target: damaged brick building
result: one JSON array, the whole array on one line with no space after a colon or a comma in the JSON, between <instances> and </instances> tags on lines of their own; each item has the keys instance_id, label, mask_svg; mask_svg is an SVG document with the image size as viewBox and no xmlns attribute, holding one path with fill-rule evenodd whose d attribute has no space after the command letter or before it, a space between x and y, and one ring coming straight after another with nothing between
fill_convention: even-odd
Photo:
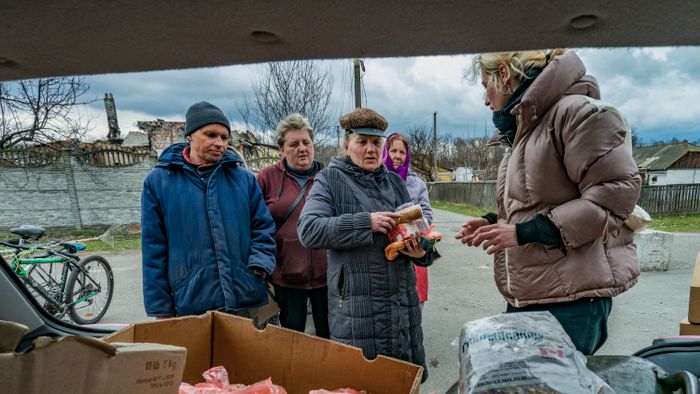
<instances>
[{"instance_id":1,"label":"damaged brick building","mask_svg":"<svg viewBox=\"0 0 700 394\"><path fill-rule=\"evenodd\" d=\"M30 224L48 227L71 227L80 228L84 226L110 224L140 223L140 201L143 179L156 164L158 155L171 144L184 141L184 122L159 119L137 122L138 131L130 131L123 137L118 125L113 98L109 93L104 96L108 122L107 138L96 142L59 141L50 145L0 151L0 216L4 227ZM231 148L244 158L248 167L253 171L277 161L279 157L276 147L259 143L251 132L232 131Z\"/></svg>"}]
</instances>

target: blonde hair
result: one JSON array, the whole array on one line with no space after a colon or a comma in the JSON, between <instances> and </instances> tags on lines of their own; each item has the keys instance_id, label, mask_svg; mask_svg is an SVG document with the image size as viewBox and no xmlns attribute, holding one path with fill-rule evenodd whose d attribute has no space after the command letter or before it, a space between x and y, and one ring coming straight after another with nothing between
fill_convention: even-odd
<instances>
[{"instance_id":1,"label":"blonde hair","mask_svg":"<svg viewBox=\"0 0 700 394\"><path fill-rule=\"evenodd\" d=\"M285 119L280 120L276 126L275 131L276 142L280 148L284 145L285 141L285 136L288 130L295 129L305 130L309 133L309 137L313 142L313 131L307 118L298 113L293 113L283 118Z\"/></svg>"},{"instance_id":2,"label":"blonde hair","mask_svg":"<svg viewBox=\"0 0 700 394\"><path fill-rule=\"evenodd\" d=\"M538 68L544 68L550 60L557 56L564 54L567 49L559 48L548 51L546 50L533 51L511 52L486 53L477 55L472 59L472 63L470 69L464 77L473 82L480 80L482 74L486 74L488 78L487 86L494 86L500 90L505 88L499 78L498 69L499 65L505 65L509 71L516 89L525 78L528 71Z\"/></svg>"}]
</instances>

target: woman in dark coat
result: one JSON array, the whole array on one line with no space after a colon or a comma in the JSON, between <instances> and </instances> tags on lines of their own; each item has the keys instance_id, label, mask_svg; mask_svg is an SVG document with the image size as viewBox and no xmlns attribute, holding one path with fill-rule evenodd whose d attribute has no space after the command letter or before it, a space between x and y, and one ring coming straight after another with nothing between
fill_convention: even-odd
<instances>
[{"instance_id":1,"label":"woman in dark coat","mask_svg":"<svg viewBox=\"0 0 700 394\"><path fill-rule=\"evenodd\" d=\"M430 264L435 256L428 243L417 234L406 241L406 249L395 261L386 261L383 249L390 243L387 234L394 229L395 210L399 205L412 201L402 179L396 174L386 170L382 163L383 134L388 125L384 118L371 109L359 108L340 118L340 124L346 130L344 146L347 158L333 158L329 166L319 173L302 212L298 226L299 239L305 247L328 249L328 296L331 339L361 348L366 357L372 359L379 355L394 357L425 367L421 315L415 281L414 263L425 266ZM422 379L428 378L426 369Z\"/></svg>"}]
</instances>

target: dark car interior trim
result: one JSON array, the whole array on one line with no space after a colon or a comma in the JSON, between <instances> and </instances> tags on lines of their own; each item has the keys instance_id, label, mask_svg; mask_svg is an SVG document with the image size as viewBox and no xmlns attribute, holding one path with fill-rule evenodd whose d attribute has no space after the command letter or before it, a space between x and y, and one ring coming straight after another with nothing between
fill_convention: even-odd
<instances>
[{"instance_id":1,"label":"dark car interior trim","mask_svg":"<svg viewBox=\"0 0 700 394\"><path fill-rule=\"evenodd\" d=\"M700 44L700 31L697 27L700 14L700 2L679 0L661 1L646 0L534 1L511 0L495 2L467 0L424 1L419 0L355 1L331 0L270 1L240 0L181 1L159 0L148 1L126 0L106 2L78 0L1 1L2 19L0 26L0 81L38 77L189 68L298 59L317 59L459 54L492 51L562 47L608 47L694 45Z\"/></svg>"}]
</instances>

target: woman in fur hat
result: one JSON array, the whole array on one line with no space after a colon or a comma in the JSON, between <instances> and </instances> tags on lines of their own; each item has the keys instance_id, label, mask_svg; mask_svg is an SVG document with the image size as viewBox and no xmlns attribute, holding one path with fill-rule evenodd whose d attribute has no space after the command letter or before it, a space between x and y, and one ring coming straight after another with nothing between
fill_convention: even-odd
<instances>
[{"instance_id":1,"label":"woman in fur hat","mask_svg":"<svg viewBox=\"0 0 700 394\"><path fill-rule=\"evenodd\" d=\"M331 339L361 348L367 358L372 359L379 355L394 357L426 367L421 319L413 265L429 266L436 255L428 242L416 234L406 241L406 248L399 257L392 261L385 259L384 248L390 243L387 234L395 228L394 220L399 216L394 211L399 205L412 201L403 181L396 173L387 171L382 164L383 135L388 125L384 118L371 109L360 108L340 118L340 124L345 130L344 148L347 155L343 158L333 158L329 166L319 173L302 212L298 225L300 240L305 247L328 249L328 302ZM426 369L422 379L428 378Z\"/></svg>"}]
</instances>

